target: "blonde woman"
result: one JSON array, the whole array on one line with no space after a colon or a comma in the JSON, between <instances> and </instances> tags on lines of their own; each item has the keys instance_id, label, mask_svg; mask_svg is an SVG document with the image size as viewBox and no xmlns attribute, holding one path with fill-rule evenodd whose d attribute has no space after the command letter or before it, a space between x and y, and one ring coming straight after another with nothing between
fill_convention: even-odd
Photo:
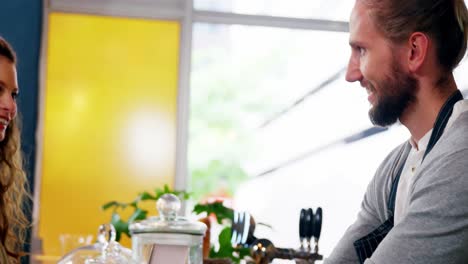
<instances>
[{"instance_id":1,"label":"blonde woman","mask_svg":"<svg viewBox=\"0 0 468 264\"><path fill-rule=\"evenodd\" d=\"M22 157L20 147L20 134L18 126L17 113L17 104L16 99L19 92L19 88L17 80L16 63L16 56L14 50L4 39L0 37L0 263L19 263L21 258L24 254L23 247L26 228L28 227L28 221L22 209L23 202L25 198L29 197L26 190L26 177L22 165Z\"/></svg>"}]
</instances>

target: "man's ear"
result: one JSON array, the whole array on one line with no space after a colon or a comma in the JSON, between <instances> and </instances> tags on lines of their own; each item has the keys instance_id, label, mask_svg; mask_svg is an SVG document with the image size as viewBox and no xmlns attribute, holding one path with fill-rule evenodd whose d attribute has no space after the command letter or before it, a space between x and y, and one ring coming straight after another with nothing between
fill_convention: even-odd
<instances>
[{"instance_id":1,"label":"man's ear","mask_svg":"<svg viewBox=\"0 0 468 264\"><path fill-rule=\"evenodd\" d=\"M419 32L414 32L410 37L408 41L409 46L408 63L408 67L411 72L418 72L423 65L427 57L429 49L429 39L427 35L423 33Z\"/></svg>"}]
</instances>

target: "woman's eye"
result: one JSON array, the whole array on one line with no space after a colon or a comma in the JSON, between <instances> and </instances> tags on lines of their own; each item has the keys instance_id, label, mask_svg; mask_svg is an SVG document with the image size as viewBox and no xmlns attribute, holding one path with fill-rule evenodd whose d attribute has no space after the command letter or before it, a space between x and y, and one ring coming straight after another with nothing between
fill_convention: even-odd
<instances>
[{"instance_id":1,"label":"woman's eye","mask_svg":"<svg viewBox=\"0 0 468 264\"><path fill-rule=\"evenodd\" d=\"M19 94L18 92L14 92L11 94L12 98L16 100Z\"/></svg>"}]
</instances>

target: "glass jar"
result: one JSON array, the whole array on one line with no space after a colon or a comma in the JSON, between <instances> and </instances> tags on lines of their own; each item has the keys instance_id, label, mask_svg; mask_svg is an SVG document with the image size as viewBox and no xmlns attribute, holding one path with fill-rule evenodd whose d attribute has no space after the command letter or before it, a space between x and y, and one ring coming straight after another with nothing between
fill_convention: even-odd
<instances>
[{"instance_id":1,"label":"glass jar","mask_svg":"<svg viewBox=\"0 0 468 264\"><path fill-rule=\"evenodd\" d=\"M157 200L157 207L160 217L151 217L140 222L135 222L130 225L129 229L132 235L132 258L135 263L140 264L158 264L162 263L181 264L202 264L203 260L202 249L202 243L203 237L207 228L205 224L197 221L190 221L186 218L177 216L177 212L181 206L180 199L176 196L172 194L164 194Z\"/></svg>"},{"instance_id":2,"label":"glass jar","mask_svg":"<svg viewBox=\"0 0 468 264\"><path fill-rule=\"evenodd\" d=\"M97 240L95 244L77 248L69 252L58 261L58 264L125 264L132 263L130 249L123 247L116 241L116 232L114 226L111 224L104 224L99 226Z\"/></svg>"}]
</instances>

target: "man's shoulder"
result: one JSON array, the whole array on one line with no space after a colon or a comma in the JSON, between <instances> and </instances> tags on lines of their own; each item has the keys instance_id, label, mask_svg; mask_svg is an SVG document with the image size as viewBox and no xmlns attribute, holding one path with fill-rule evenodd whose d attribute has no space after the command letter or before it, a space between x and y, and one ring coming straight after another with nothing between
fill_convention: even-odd
<instances>
[{"instance_id":1,"label":"man's shoulder","mask_svg":"<svg viewBox=\"0 0 468 264\"><path fill-rule=\"evenodd\" d=\"M466 112L461 113L459 117L454 121L452 126L445 132L440 141L439 148L434 148L434 151L451 152L461 151L465 149L468 151L468 137L467 133L468 129L468 111L464 111Z\"/></svg>"},{"instance_id":2,"label":"man's shoulder","mask_svg":"<svg viewBox=\"0 0 468 264\"><path fill-rule=\"evenodd\" d=\"M438 178L440 173L444 174L444 178L451 177L460 177L468 179L465 175L468 170L468 164L465 159L468 157L468 137L467 133L468 129L468 110L459 116L454 122L452 126L445 132L425 159L421 167L421 174L418 178L420 178L423 174L428 181L432 181L431 174L434 178Z\"/></svg>"},{"instance_id":3,"label":"man's shoulder","mask_svg":"<svg viewBox=\"0 0 468 264\"><path fill-rule=\"evenodd\" d=\"M468 110L467 110L463 112L459 115L459 116L454 122L452 128L454 128L449 130L449 131L454 130L452 131L457 131L461 129L466 128L468 127ZM468 106L468 101L467 104Z\"/></svg>"}]
</instances>

